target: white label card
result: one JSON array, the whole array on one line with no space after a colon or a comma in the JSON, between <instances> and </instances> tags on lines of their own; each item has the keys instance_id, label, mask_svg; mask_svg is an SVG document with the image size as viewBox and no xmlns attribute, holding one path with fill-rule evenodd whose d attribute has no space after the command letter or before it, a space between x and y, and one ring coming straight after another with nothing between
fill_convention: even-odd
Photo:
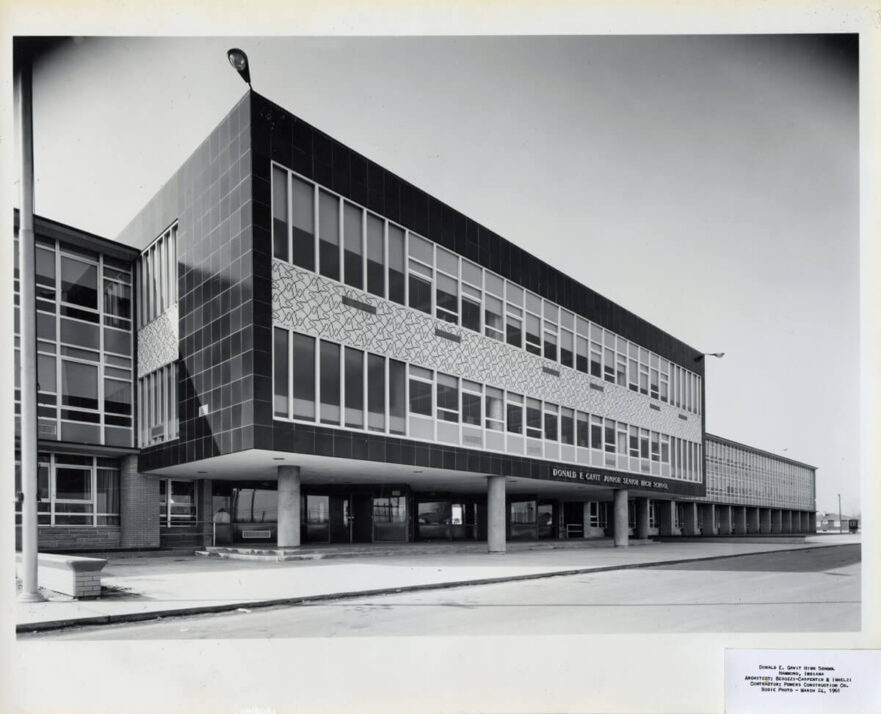
<instances>
[{"instance_id":1,"label":"white label card","mask_svg":"<svg viewBox=\"0 0 881 714\"><path fill-rule=\"evenodd\" d=\"M881 711L881 650L730 650L725 651L725 713L730 714L877 714Z\"/></svg>"}]
</instances>

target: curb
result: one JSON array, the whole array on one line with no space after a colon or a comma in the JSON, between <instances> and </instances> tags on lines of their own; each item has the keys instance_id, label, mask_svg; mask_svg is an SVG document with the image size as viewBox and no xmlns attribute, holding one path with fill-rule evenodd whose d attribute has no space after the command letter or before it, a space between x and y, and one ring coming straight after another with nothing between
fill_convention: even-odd
<instances>
[{"instance_id":1,"label":"curb","mask_svg":"<svg viewBox=\"0 0 881 714\"><path fill-rule=\"evenodd\" d=\"M545 578L648 568L670 565L718 560L777 552L793 552L826 548L839 548L862 544L856 543L843 544L815 545L778 551L766 551L687 558L604 566L578 568L558 571L434 583L430 583L384 588L264 600L170 609L158 611L89 616L59 620L16 624L16 634L42 632L77 627L110 625L168 618L235 611L241 608L253 609L297 605L383 595L522 581L533 580Z\"/></svg>"}]
</instances>

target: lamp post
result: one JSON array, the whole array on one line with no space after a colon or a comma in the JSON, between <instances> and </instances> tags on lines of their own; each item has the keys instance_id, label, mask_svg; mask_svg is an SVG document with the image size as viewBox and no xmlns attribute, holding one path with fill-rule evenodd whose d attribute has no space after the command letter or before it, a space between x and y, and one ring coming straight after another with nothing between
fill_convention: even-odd
<instances>
[{"instance_id":1,"label":"lamp post","mask_svg":"<svg viewBox=\"0 0 881 714\"><path fill-rule=\"evenodd\" d=\"M19 235L20 270L20 439L21 493L21 573L22 587L19 600L25 602L38 602L44 600L38 589L37 565L38 561L38 547L37 498L38 494L37 461L37 377L35 279L35 242L33 222L34 190L32 115L32 67L31 46L19 46L15 58L15 74L20 132L20 212Z\"/></svg>"},{"instance_id":2,"label":"lamp post","mask_svg":"<svg viewBox=\"0 0 881 714\"><path fill-rule=\"evenodd\" d=\"M726 354L723 352L716 352L712 353L701 353L694 358L694 362L701 362L705 357L709 356L717 358L722 358Z\"/></svg>"},{"instance_id":3,"label":"lamp post","mask_svg":"<svg viewBox=\"0 0 881 714\"><path fill-rule=\"evenodd\" d=\"M840 494L841 493L837 494L838 500L838 505L839 509L838 513L839 517L839 533L843 532L842 531L843 519L841 509L841 498Z\"/></svg>"}]
</instances>

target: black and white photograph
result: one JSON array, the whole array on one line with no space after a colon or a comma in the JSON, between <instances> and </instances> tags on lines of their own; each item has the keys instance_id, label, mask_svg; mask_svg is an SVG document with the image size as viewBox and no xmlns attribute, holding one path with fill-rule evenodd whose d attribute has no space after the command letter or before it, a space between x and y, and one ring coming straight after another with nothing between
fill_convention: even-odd
<instances>
[{"instance_id":1,"label":"black and white photograph","mask_svg":"<svg viewBox=\"0 0 881 714\"><path fill-rule=\"evenodd\" d=\"M877 326L877 250L866 229L876 201L866 191L866 152L865 55L878 37L855 29L685 32L536 31L360 31L340 12L335 30L187 33L14 31L4 137L10 237L4 244L3 335L12 377L5 392L7 652L12 654L0 702L11 711L217 711L600 712L723 711L724 653L730 649L877 649L877 479L866 478L876 466ZM836 713L835 688L819 710Z\"/></svg>"}]
</instances>

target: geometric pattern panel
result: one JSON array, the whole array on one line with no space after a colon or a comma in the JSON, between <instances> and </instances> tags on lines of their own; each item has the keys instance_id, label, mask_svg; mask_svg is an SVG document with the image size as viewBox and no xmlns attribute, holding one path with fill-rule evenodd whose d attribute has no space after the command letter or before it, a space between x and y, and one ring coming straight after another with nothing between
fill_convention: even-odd
<instances>
[{"instance_id":1,"label":"geometric pattern panel","mask_svg":"<svg viewBox=\"0 0 881 714\"><path fill-rule=\"evenodd\" d=\"M272 267L272 318L275 325L436 370L631 424L695 442L702 440L700 415L687 413L687 420L680 419L681 410L618 385L602 381L581 372L469 330L434 318L427 314L347 286L275 258ZM373 306L375 313L344 304L343 297ZM436 329L459 336L459 342L434 334ZM560 375L549 374L542 368L549 368Z\"/></svg>"},{"instance_id":2,"label":"geometric pattern panel","mask_svg":"<svg viewBox=\"0 0 881 714\"><path fill-rule=\"evenodd\" d=\"M178 305L176 303L158 317L138 331L137 340L138 378L150 373L161 367L177 360L179 355L178 328Z\"/></svg>"}]
</instances>

